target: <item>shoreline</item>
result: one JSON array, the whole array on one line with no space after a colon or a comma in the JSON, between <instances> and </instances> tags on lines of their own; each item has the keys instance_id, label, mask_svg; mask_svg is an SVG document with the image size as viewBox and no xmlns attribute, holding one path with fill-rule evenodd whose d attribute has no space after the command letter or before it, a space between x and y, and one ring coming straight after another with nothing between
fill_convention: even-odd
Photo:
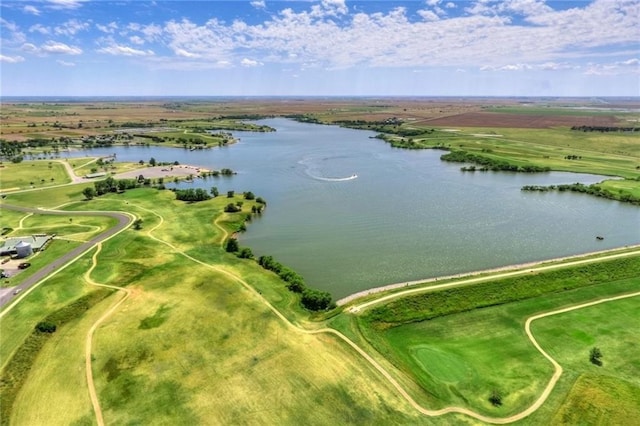
<instances>
[{"instance_id":1,"label":"shoreline","mask_svg":"<svg viewBox=\"0 0 640 426\"><path fill-rule=\"evenodd\" d=\"M336 301L336 306L343 306L362 297L384 292L390 290L407 287L412 287L424 284L445 280L475 277L480 275L508 271L515 271L540 266L544 264L556 263L610 253L622 250L633 249L640 249L640 243L637 244L573 255L566 256L544 260L522 263L481 270L417 280L399 282L360 291L344 297Z\"/></svg>"}]
</instances>

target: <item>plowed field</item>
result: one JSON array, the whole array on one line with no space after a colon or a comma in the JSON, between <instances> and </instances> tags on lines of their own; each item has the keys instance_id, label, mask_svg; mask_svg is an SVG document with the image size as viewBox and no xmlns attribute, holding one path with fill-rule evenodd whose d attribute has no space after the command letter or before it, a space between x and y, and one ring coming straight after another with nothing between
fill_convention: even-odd
<instances>
[{"instance_id":1,"label":"plowed field","mask_svg":"<svg viewBox=\"0 0 640 426\"><path fill-rule=\"evenodd\" d=\"M550 128L554 127L591 126L613 126L619 122L613 115L609 116L605 115L589 116L553 115L536 115L482 112L469 112L466 113L428 120L424 122L434 126L484 127L515 128Z\"/></svg>"}]
</instances>

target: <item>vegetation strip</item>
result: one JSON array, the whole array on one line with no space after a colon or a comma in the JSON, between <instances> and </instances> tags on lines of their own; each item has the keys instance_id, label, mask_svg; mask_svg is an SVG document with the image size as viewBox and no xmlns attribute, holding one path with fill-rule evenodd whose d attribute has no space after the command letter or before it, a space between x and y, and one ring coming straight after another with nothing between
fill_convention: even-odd
<instances>
[{"instance_id":1,"label":"vegetation strip","mask_svg":"<svg viewBox=\"0 0 640 426\"><path fill-rule=\"evenodd\" d=\"M479 283L469 286L439 289L440 291L428 292L408 298L397 299L368 311L361 317L377 328L386 328L406 323L422 321L438 317L521 300L545 294L549 294L587 286L606 280L631 278L636 277L640 266L640 257L614 259L601 263L584 265L579 268L566 268L546 272L542 281L536 274L530 274ZM602 265L610 265L608 268Z\"/></svg>"},{"instance_id":2,"label":"vegetation strip","mask_svg":"<svg viewBox=\"0 0 640 426\"><path fill-rule=\"evenodd\" d=\"M28 376L32 366L40 351L51 336L52 331L39 331L48 328L40 326L35 328L14 354L4 368L0 376L0 398L3 407L0 424L8 425L11 418L11 412L13 404L17 395ZM46 316L39 325L45 325L52 324L54 329L58 329L79 318L92 307L110 295L112 291L98 290L80 298L66 306Z\"/></svg>"}]
</instances>

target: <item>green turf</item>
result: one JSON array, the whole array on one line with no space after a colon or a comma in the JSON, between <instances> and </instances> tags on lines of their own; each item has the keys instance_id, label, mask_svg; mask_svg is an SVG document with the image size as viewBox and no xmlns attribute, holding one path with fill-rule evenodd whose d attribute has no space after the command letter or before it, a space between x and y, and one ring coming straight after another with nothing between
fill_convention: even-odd
<instances>
[{"instance_id":1,"label":"green turf","mask_svg":"<svg viewBox=\"0 0 640 426\"><path fill-rule=\"evenodd\" d=\"M5 162L0 165L0 191L10 189L44 188L48 186L64 184L70 182L68 175L63 165L56 161L44 161L25 161L19 164L15 164L10 162Z\"/></svg>"}]
</instances>

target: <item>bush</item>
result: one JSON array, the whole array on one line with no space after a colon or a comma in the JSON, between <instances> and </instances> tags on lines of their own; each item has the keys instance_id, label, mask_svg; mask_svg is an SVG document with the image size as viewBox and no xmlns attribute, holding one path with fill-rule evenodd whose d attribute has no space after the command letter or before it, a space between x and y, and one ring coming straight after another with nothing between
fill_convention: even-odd
<instances>
[{"instance_id":1,"label":"bush","mask_svg":"<svg viewBox=\"0 0 640 426\"><path fill-rule=\"evenodd\" d=\"M239 249L239 245L237 239L233 238L229 238L226 243L225 245L225 249L227 252L231 252L233 253L238 251Z\"/></svg>"},{"instance_id":2,"label":"bush","mask_svg":"<svg viewBox=\"0 0 640 426\"><path fill-rule=\"evenodd\" d=\"M49 321L42 321L37 324L35 328L38 331L44 333L53 333L55 332L57 328L56 324L53 323Z\"/></svg>"},{"instance_id":3,"label":"bush","mask_svg":"<svg viewBox=\"0 0 640 426\"><path fill-rule=\"evenodd\" d=\"M303 306L307 309L314 311L318 311L328 309L331 305L331 295L327 292L307 288L303 291L302 296L301 302Z\"/></svg>"}]
</instances>

